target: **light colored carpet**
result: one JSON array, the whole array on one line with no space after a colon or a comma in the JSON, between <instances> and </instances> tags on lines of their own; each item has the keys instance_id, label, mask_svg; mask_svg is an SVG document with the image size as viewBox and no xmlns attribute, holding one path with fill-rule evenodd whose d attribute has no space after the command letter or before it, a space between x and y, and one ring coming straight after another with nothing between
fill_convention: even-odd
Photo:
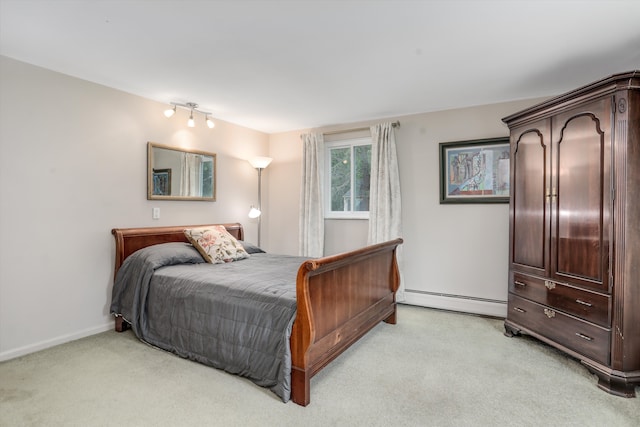
<instances>
[{"instance_id":1,"label":"light colored carpet","mask_svg":"<svg viewBox=\"0 0 640 427\"><path fill-rule=\"evenodd\" d=\"M0 426L424 426L640 426L640 398L628 399L611 396L596 387L597 379L576 361L530 337L506 338L501 320L409 306L399 306L398 325L381 324L311 380L311 404L305 408L290 403L284 404L272 393L242 378L186 360L143 344L129 331L125 333L106 332L9 361L0 364Z\"/></svg>"}]
</instances>

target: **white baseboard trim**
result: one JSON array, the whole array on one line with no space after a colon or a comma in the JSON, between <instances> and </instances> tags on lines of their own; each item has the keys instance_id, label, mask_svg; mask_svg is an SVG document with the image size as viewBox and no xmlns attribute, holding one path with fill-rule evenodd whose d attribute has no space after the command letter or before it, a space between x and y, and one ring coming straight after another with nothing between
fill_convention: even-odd
<instances>
[{"instance_id":1,"label":"white baseboard trim","mask_svg":"<svg viewBox=\"0 0 640 427\"><path fill-rule=\"evenodd\" d=\"M114 322L112 321L107 324L60 336L55 338L24 346L19 348L6 351L0 353L0 362L12 359L32 353L52 347L99 333L114 329Z\"/></svg>"},{"instance_id":2,"label":"white baseboard trim","mask_svg":"<svg viewBox=\"0 0 640 427\"><path fill-rule=\"evenodd\" d=\"M404 293L404 299L403 304L415 305L424 307L442 309L505 318L507 313L507 308L506 301L491 300L465 296L431 293L406 289Z\"/></svg>"},{"instance_id":3,"label":"white baseboard trim","mask_svg":"<svg viewBox=\"0 0 640 427\"><path fill-rule=\"evenodd\" d=\"M477 298L454 295L435 294L411 290L406 289L403 294L403 300L398 303L434 308L498 317L506 317L507 311L506 301L487 300ZM103 325L64 335L51 339L32 344L0 353L0 362L12 359L65 343L110 330L114 328L114 324L112 321Z\"/></svg>"}]
</instances>

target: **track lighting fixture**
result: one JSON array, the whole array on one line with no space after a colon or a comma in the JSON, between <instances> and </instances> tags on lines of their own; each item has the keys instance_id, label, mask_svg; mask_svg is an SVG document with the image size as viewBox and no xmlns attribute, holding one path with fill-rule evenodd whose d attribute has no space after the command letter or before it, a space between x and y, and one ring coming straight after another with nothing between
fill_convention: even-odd
<instances>
[{"instance_id":1,"label":"track lighting fixture","mask_svg":"<svg viewBox=\"0 0 640 427\"><path fill-rule=\"evenodd\" d=\"M204 115L206 124L210 128L214 128L215 124L209 116L212 113L198 109L198 104L190 102L184 104L175 102L171 102L172 107L164 111L164 115L168 118L172 117L176 113L177 107L189 110L190 112L189 118L187 122L187 127L195 127L195 123L193 115L194 111Z\"/></svg>"}]
</instances>

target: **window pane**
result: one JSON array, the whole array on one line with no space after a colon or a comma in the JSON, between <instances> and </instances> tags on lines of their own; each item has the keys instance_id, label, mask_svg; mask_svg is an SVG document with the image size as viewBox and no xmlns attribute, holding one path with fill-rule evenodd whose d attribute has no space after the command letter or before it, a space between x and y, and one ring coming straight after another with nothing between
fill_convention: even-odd
<instances>
[{"instance_id":1,"label":"window pane","mask_svg":"<svg viewBox=\"0 0 640 427\"><path fill-rule=\"evenodd\" d=\"M351 202L350 198L351 194L351 151L349 146L345 148L336 148L330 150L331 154L331 211L351 211Z\"/></svg>"},{"instance_id":2,"label":"window pane","mask_svg":"<svg viewBox=\"0 0 640 427\"><path fill-rule=\"evenodd\" d=\"M355 161L354 178L354 202L353 211L369 211L370 178L371 162L371 145L354 146L354 157Z\"/></svg>"},{"instance_id":3,"label":"window pane","mask_svg":"<svg viewBox=\"0 0 640 427\"><path fill-rule=\"evenodd\" d=\"M202 164L203 185L202 190L202 197L213 197L213 161L204 161Z\"/></svg>"}]
</instances>

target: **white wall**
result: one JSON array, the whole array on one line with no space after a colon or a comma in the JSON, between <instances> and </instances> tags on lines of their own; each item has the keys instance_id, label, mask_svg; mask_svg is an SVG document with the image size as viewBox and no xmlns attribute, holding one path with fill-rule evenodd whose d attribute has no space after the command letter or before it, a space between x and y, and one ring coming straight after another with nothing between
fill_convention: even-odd
<instances>
[{"instance_id":1,"label":"white wall","mask_svg":"<svg viewBox=\"0 0 640 427\"><path fill-rule=\"evenodd\" d=\"M0 56L0 361L112 328L112 320L108 313L113 272L114 244L110 231L114 227L191 224L242 221L249 241L257 241L257 221L246 218L249 205L257 203L257 173L245 160L261 154L273 157L273 162L263 173L263 206L262 247L273 253L298 254L298 216L302 150L299 135L307 130L268 135L217 120L215 130L201 126L191 129L183 125L187 117L164 118L165 105ZM542 100L538 99L384 119L402 121L397 136L403 198L404 246L403 267L406 303L504 316L507 268L508 205L439 205L438 142L506 136L508 130L499 119ZM217 202L146 201L146 141L217 153ZM367 224L363 221L335 220L326 222L327 255L365 245ZM354 123L322 129L327 131L360 127L371 123ZM151 207L161 208L161 219L151 220Z\"/></svg>"},{"instance_id":2,"label":"white wall","mask_svg":"<svg viewBox=\"0 0 640 427\"><path fill-rule=\"evenodd\" d=\"M384 119L379 121L400 120L401 125L396 134L402 192L403 228L404 245L402 265L406 303L455 310L498 316L506 316L508 239L508 204L443 205L439 203L439 143L453 141L508 136L508 128L502 123L501 118L541 101L536 99ZM270 251L297 254L297 242L293 242L283 236L285 230L297 229L302 149L299 135L309 130L270 135L270 152L275 164L270 173L268 228ZM367 222L354 220L325 220L325 254L330 254L353 249L366 244ZM324 131L363 127L375 122L369 122L317 130Z\"/></svg>"},{"instance_id":3,"label":"white wall","mask_svg":"<svg viewBox=\"0 0 640 427\"><path fill-rule=\"evenodd\" d=\"M110 230L115 227L153 226L242 221L249 240L256 241L257 222L247 219L248 206L257 202L257 173L245 159L268 153L268 135L217 120L213 131L204 125L186 128L186 111L179 112L170 120L162 115L166 105L6 58L0 56L0 361L111 328L114 324L108 313L114 265L114 242ZM146 141L217 153L217 202L147 201L146 196ZM161 219L151 220L151 207L161 208Z\"/></svg>"}]
</instances>

